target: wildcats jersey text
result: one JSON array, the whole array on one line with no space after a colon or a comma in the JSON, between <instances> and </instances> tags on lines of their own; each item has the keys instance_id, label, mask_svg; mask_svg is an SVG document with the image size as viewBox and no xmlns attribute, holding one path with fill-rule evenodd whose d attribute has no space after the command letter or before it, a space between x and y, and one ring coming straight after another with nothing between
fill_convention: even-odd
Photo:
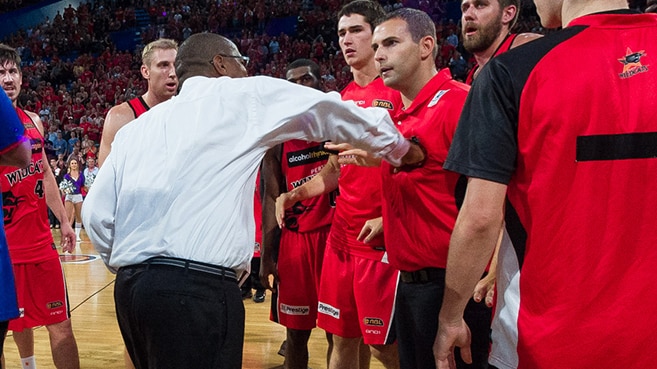
<instances>
[{"instance_id":1,"label":"wildcats jersey text","mask_svg":"<svg viewBox=\"0 0 657 369\"><path fill-rule=\"evenodd\" d=\"M30 117L22 109L16 109L19 117L25 128L25 134L29 139L32 145L32 157L29 166L23 169L18 169L14 167L0 167L0 188L2 188L3 208L3 219L11 258L13 263L23 263L43 261L59 257L57 251L52 247L53 241L47 218L47 209L44 185L44 165L49 165L44 162L43 151L43 137Z\"/></svg>"}]
</instances>

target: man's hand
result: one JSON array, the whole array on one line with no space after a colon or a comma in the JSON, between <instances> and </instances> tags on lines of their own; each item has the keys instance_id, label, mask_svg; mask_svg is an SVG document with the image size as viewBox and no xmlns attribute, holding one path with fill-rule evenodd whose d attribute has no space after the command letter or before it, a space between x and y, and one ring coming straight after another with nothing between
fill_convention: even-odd
<instances>
[{"instance_id":1,"label":"man's hand","mask_svg":"<svg viewBox=\"0 0 657 369\"><path fill-rule=\"evenodd\" d=\"M366 243L370 242L371 240L383 232L382 217L379 217L366 221L360 233L357 238L360 241Z\"/></svg>"},{"instance_id":2,"label":"man's hand","mask_svg":"<svg viewBox=\"0 0 657 369\"><path fill-rule=\"evenodd\" d=\"M61 246L63 251L71 253L75 250L76 244L76 236L75 232L69 223L67 222L61 224L60 230L61 234Z\"/></svg>"},{"instance_id":3,"label":"man's hand","mask_svg":"<svg viewBox=\"0 0 657 369\"><path fill-rule=\"evenodd\" d=\"M276 220L278 225L281 230L284 226L285 210L289 208L293 205L299 200L297 195L295 191L290 191L292 192L287 192L283 193L277 197L275 206Z\"/></svg>"},{"instance_id":4,"label":"man's hand","mask_svg":"<svg viewBox=\"0 0 657 369\"><path fill-rule=\"evenodd\" d=\"M463 318L461 321L453 324L440 321L439 327L433 349L437 369L455 369L454 352L454 346L460 347L461 356L464 362L470 364L472 363L472 357L470 348L471 342L471 333Z\"/></svg>"},{"instance_id":5,"label":"man's hand","mask_svg":"<svg viewBox=\"0 0 657 369\"><path fill-rule=\"evenodd\" d=\"M259 275L261 283L265 288L271 290L272 292L276 292L275 286L277 286L278 282L277 264L270 257L264 256L266 257L261 257L261 261ZM273 275L273 285L270 281L269 275Z\"/></svg>"},{"instance_id":6,"label":"man's hand","mask_svg":"<svg viewBox=\"0 0 657 369\"><path fill-rule=\"evenodd\" d=\"M473 293L473 298L476 302L480 302L484 299L487 306L492 308L495 295L495 285L496 279L494 274L489 273L477 283Z\"/></svg>"},{"instance_id":7,"label":"man's hand","mask_svg":"<svg viewBox=\"0 0 657 369\"><path fill-rule=\"evenodd\" d=\"M423 166L427 158L427 153L425 148L421 145L419 141L415 136L408 140L411 144L408 151L402 158L402 162L401 166L394 168L393 172L397 173L401 171L408 171L413 169L418 168Z\"/></svg>"},{"instance_id":8,"label":"man's hand","mask_svg":"<svg viewBox=\"0 0 657 369\"><path fill-rule=\"evenodd\" d=\"M335 144L328 142L323 145L326 149L339 152L338 157L338 161L340 165L352 164L365 167L378 167L381 163L381 158L375 157L366 151L361 149L357 149L347 143L339 144Z\"/></svg>"}]
</instances>

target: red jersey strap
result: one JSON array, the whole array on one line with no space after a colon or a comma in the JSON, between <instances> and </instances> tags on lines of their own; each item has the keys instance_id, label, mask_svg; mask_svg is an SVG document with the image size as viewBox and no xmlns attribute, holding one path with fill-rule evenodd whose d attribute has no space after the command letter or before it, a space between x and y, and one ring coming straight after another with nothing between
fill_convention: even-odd
<instances>
[{"instance_id":1,"label":"red jersey strap","mask_svg":"<svg viewBox=\"0 0 657 369\"><path fill-rule=\"evenodd\" d=\"M498 47L494 53L492 57L499 55L509 50L512 46L514 42L518 35L519 34L508 34L503 41ZM468 74L465 83L471 86L474 78L474 75L480 66L477 64L473 66L473 67Z\"/></svg>"},{"instance_id":2,"label":"red jersey strap","mask_svg":"<svg viewBox=\"0 0 657 369\"><path fill-rule=\"evenodd\" d=\"M139 97L132 99L127 102L130 107L135 115L135 118L139 117L142 114L149 110L150 108L146 103L142 96L139 96Z\"/></svg>"},{"instance_id":3,"label":"red jersey strap","mask_svg":"<svg viewBox=\"0 0 657 369\"><path fill-rule=\"evenodd\" d=\"M16 112L24 126L26 131L26 136L27 134L27 130L30 129L35 129L38 134L40 138L45 139L43 135L34 121L24 110L18 107L16 107Z\"/></svg>"}]
</instances>

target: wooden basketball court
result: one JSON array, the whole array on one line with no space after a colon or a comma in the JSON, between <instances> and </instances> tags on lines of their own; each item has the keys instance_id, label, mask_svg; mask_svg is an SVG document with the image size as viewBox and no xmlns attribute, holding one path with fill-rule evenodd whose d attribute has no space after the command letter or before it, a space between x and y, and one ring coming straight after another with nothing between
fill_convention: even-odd
<instances>
[{"instance_id":1,"label":"wooden basketball court","mask_svg":"<svg viewBox=\"0 0 657 369\"><path fill-rule=\"evenodd\" d=\"M72 312L72 323L78 346L82 369L115 369L124 368L123 359L123 345L116 320L113 297L114 283L114 275L107 270L83 231L82 236L83 241L79 243L75 253L62 257ZM268 290L265 303L256 304L250 299L245 300L246 320L243 368L256 369L282 368L284 358L277 354L281 343L285 338L285 328L269 321L270 295ZM309 344L310 359L309 366L314 369L326 368L326 343L324 333L321 329L314 329ZM44 327L35 328L35 352L38 369L55 368L51 358L50 349L47 331ZM10 332L5 342L5 361L7 369L21 369L18 353ZM373 359L371 368L382 368L381 364ZM54 230L53 234L59 245L59 230Z\"/></svg>"}]
</instances>

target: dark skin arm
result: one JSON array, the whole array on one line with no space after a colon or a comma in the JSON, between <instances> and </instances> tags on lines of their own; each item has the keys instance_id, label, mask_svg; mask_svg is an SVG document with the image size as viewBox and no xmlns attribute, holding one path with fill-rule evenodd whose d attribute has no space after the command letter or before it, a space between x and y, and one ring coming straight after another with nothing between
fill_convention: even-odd
<instances>
[{"instance_id":1,"label":"dark skin arm","mask_svg":"<svg viewBox=\"0 0 657 369\"><path fill-rule=\"evenodd\" d=\"M278 253L280 232L276 218L276 200L279 195L285 191L285 179L281 169L280 156L281 158L282 145L278 145L267 152L263 160L261 168L261 181L263 182L262 215L262 235L260 277L262 285L268 289L274 291L278 278L277 264L274 256ZM273 285L270 281L270 276L273 276Z\"/></svg>"}]
</instances>

